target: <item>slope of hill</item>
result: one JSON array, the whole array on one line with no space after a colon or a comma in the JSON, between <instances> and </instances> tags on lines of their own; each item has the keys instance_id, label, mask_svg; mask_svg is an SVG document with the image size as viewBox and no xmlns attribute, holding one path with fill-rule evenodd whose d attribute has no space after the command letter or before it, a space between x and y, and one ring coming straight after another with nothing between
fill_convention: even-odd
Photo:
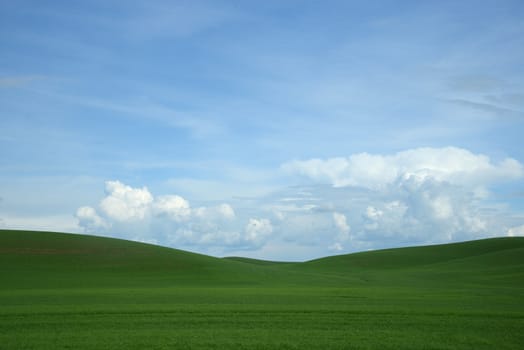
<instances>
[{"instance_id":1,"label":"slope of hill","mask_svg":"<svg viewBox=\"0 0 524 350\"><path fill-rule=\"evenodd\" d=\"M406 349L519 349L524 342L522 330L524 326L524 238L502 238L445 245L385 250L329 257L302 263L282 263L242 258L215 258L174 249L108 238L58 233L0 230L0 349L174 349Z\"/></svg>"},{"instance_id":2,"label":"slope of hill","mask_svg":"<svg viewBox=\"0 0 524 350\"><path fill-rule=\"evenodd\" d=\"M0 234L0 259L2 286L13 288L27 288L139 286L218 286L257 285L271 278L277 285L279 280L287 280L289 273L277 271L267 271L249 264L192 253L185 251L130 241L95 236L46 232L17 231L3 230Z\"/></svg>"},{"instance_id":3,"label":"slope of hill","mask_svg":"<svg viewBox=\"0 0 524 350\"><path fill-rule=\"evenodd\" d=\"M379 250L374 251L328 257L309 261L302 264L293 266L294 270L315 271L334 276L359 276L363 279L399 284L420 282L429 285L455 285L467 283L504 283L511 286L524 286L524 237L509 237L505 238L495 238L448 244Z\"/></svg>"},{"instance_id":4,"label":"slope of hill","mask_svg":"<svg viewBox=\"0 0 524 350\"><path fill-rule=\"evenodd\" d=\"M335 269L347 267L366 269L393 269L417 267L441 263L447 263L461 259L469 259L475 257L482 261L484 255L490 254L498 252L524 248L524 237L503 237L456 243L380 250L328 257L318 259L307 262L308 265L331 269ZM522 261L514 260L507 261L507 263L522 263Z\"/></svg>"},{"instance_id":5,"label":"slope of hill","mask_svg":"<svg viewBox=\"0 0 524 350\"><path fill-rule=\"evenodd\" d=\"M441 283L447 279L451 282L493 279L502 282L505 278L511 284L524 282L524 238L497 238L451 244L390 249L327 257L302 263L285 263L235 257L221 259L185 251L130 241L85 235L45 232L0 230L0 264L2 268L2 285L19 288L28 287L137 286L145 285L168 286L241 286L302 285L333 286L356 285L369 282L400 283L407 280L426 280Z\"/></svg>"}]
</instances>

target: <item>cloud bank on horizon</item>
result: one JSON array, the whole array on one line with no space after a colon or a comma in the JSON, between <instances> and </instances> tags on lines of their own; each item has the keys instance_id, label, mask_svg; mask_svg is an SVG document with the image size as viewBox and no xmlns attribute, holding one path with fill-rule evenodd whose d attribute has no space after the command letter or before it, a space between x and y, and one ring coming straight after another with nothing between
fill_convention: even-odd
<instances>
[{"instance_id":1,"label":"cloud bank on horizon","mask_svg":"<svg viewBox=\"0 0 524 350\"><path fill-rule=\"evenodd\" d=\"M266 196L247 200L239 199L207 207L193 207L187 199L175 194L154 196L146 187L134 188L117 181L106 181L105 195L96 208L86 205L77 209L76 218L84 231L152 243L204 251L219 255L235 253L271 255L263 250L274 245L312 254L361 250L402 245L440 243L496 236L514 236L523 234L522 228L508 210L500 207L501 203L493 202L492 186L524 179L524 166L514 159L506 158L495 164L486 155L474 154L464 149L448 148L418 148L390 155L356 154L348 157L322 160L291 161L282 165L283 171L307 178L309 182L283 192L276 191Z\"/></svg>"},{"instance_id":2,"label":"cloud bank on horizon","mask_svg":"<svg viewBox=\"0 0 524 350\"><path fill-rule=\"evenodd\" d=\"M194 0L188 1L109 2L96 0L87 2L19 0L0 4L0 195L0 227L81 232L139 240L216 255L240 255L260 258L302 260L330 254L415 244L439 243L487 237L524 235L524 65L524 4L516 0L405 2L382 1L362 3L333 0L321 2L281 1L247 2Z\"/></svg>"}]
</instances>

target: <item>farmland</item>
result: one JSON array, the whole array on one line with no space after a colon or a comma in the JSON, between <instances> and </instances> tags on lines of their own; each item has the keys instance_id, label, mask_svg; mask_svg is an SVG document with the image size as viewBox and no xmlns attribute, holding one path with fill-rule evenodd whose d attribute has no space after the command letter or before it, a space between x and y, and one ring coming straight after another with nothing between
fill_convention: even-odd
<instances>
[{"instance_id":1,"label":"farmland","mask_svg":"<svg viewBox=\"0 0 524 350\"><path fill-rule=\"evenodd\" d=\"M279 263L240 258L216 258L163 247L107 238L59 233L2 230L0 234L0 349L277 349L519 349L524 340L524 238L499 238L444 245L393 249L329 257L302 263Z\"/></svg>"}]
</instances>

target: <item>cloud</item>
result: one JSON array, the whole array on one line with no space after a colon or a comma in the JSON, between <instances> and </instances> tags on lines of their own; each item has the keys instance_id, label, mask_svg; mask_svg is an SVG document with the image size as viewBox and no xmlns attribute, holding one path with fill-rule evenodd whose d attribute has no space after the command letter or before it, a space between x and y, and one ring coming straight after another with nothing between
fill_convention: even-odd
<instances>
[{"instance_id":1,"label":"cloud","mask_svg":"<svg viewBox=\"0 0 524 350\"><path fill-rule=\"evenodd\" d=\"M191 217L191 209L188 201L181 197L177 195L167 195L158 197L153 205L154 210L157 215L167 215L168 217L176 222L181 222L188 221Z\"/></svg>"},{"instance_id":2,"label":"cloud","mask_svg":"<svg viewBox=\"0 0 524 350\"><path fill-rule=\"evenodd\" d=\"M513 227L507 230L507 236L511 237L520 236L524 236L524 225L520 225L520 226Z\"/></svg>"},{"instance_id":3,"label":"cloud","mask_svg":"<svg viewBox=\"0 0 524 350\"><path fill-rule=\"evenodd\" d=\"M229 220L233 220L235 217L235 213L233 208L228 204L223 203L217 207L217 211L225 218Z\"/></svg>"},{"instance_id":4,"label":"cloud","mask_svg":"<svg viewBox=\"0 0 524 350\"><path fill-rule=\"evenodd\" d=\"M371 220L376 220L380 218L384 214L383 211L379 210L372 206L368 206L366 210L366 217L370 219Z\"/></svg>"},{"instance_id":5,"label":"cloud","mask_svg":"<svg viewBox=\"0 0 524 350\"><path fill-rule=\"evenodd\" d=\"M349 235L350 231L350 227L347 223L346 216L343 214L334 211L333 215L333 219L335 223L335 225L339 232L339 236L343 239L347 239Z\"/></svg>"},{"instance_id":6,"label":"cloud","mask_svg":"<svg viewBox=\"0 0 524 350\"><path fill-rule=\"evenodd\" d=\"M260 219L250 218L246 226L245 225L246 240L252 242L257 245L261 245L272 233L273 229L271 222L267 219Z\"/></svg>"},{"instance_id":7,"label":"cloud","mask_svg":"<svg viewBox=\"0 0 524 350\"><path fill-rule=\"evenodd\" d=\"M145 217L153 201L153 197L146 187L139 189L127 186L118 181L106 181L106 193L109 195L101 201L100 206L101 210L110 218L118 221L141 220Z\"/></svg>"},{"instance_id":8,"label":"cloud","mask_svg":"<svg viewBox=\"0 0 524 350\"><path fill-rule=\"evenodd\" d=\"M234 210L228 203L223 203L217 206L207 207L198 207L193 210L193 216L197 218L212 218L215 220L233 220L237 217Z\"/></svg>"},{"instance_id":9,"label":"cloud","mask_svg":"<svg viewBox=\"0 0 524 350\"><path fill-rule=\"evenodd\" d=\"M87 232L95 232L109 228L110 226L104 219L97 214L94 208L88 206L84 206L77 209L76 215L74 216L78 219L80 227L84 227Z\"/></svg>"},{"instance_id":10,"label":"cloud","mask_svg":"<svg viewBox=\"0 0 524 350\"><path fill-rule=\"evenodd\" d=\"M508 84L502 80L498 78L490 76L482 75L469 75L465 76L456 76L449 80L449 86L453 89L457 91L467 92L482 93L490 92L496 90L506 87Z\"/></svg>"},{"instance_id":11,"label":"cloud","mask_svg":"<svg viewBox=\"0 0 524 350\"><path fill-rule=\"evenodd\" d=\"M132 34L134 39L140 39L144 40L159 37L188 37L209 29L216 27L228 21L234 20L240 14L232 8L214 6L213 3L202 3L195 1L189 2L173 3L155 2L151 5L144 7L138 7L134 9L134 16L125 21L121 21L121 29L126 31L126 35Z\"/></svg>"},{"instance_id":12,"label":"cloud","mask_svg":"<svg viewBox=\"0 0 524 350\"><path fill-rule=\"evenodd\" d=\"M498 105L508 105L518 107L523 107L524 105L524 94L520 93L503 93L505 94L493 95L488 95L485 97L488 102L494 103Z\"/></svg>"},{"instance_id":13,"label":"cloud","mask_svg":"<svg viewBox=\"0 0 524 350\"><path fill-rule=\"evenodd\" d=\"M42 76L15 76L13 77L6 77L0 78L0 88L5 88L18 87L23 86L29 84L34 81L44 79L46 78Z\"/></svg>"},{"instance_id":14,"label":"cloud","mask_svg":"<svg viewBox=\"0 0 524 350\"><path fill-rule=\"evenodd\" d=\"M278 218L277 233L304 245L331 242L326 249L340 252L419 244L440 243L505 235L516 235L521 232L520 226L505 230L514 222L513 215L505 203L498 203L491 195L491 188L520 179L524 176L524 168L521 163L511 158L494 161L485 155L454 147L440 148L418 148L387 155L362 153L338 158L314 159L284 163L282 167L288 174L302 176L310 181L310 185L294 189L295 195L289 191L274 195L273 206L282 215L274 215ZM281 204L284 198L287 208L300 208L310 204L299 192L308 192L315 201L309 211L288 210L284 211Z\"/></svg>"},{"instance_id":15,"label":"cloud","mask_svg":"<svg viewBox=\"0 0 524 350\"><path fill-rule=\"evenodd\" d=\"M344 248L341 244L337 242L329 246L328 248L330 251L339 252L343 251L344 249Z\"/></svg>"},{"instance_id":16,"label":"cloud","mask_svg":"<svg viewBox=\"0 0 524 350\"><path fill-rule=\"evenodd\" d=\"M134 188L117 181L107 181L105 185L106 196L100 201L98 210L89 206L84 206L77 209L75 216L81 229L85 232L113 236L145 242L172 245L178 247L197 247L201 249L207 247L221 247L225 249L230 246L236 249L251 249L262 246L271 230L271 223L265 219L250 219L244 232L233 207L227 203L209 206L192 207L188 200L175 194L153 196L146 187Z\"/></svg>"},{"instance_id":17,"label":"cloud","mask_svg":"<svg viewBox=\"0 0 524 350\"><path fill-rule=\"evenodd\" d=\"M294 247L292 251L307 255L293 255L289 259L309 259L331 254L399 246L449 242L497 236L521 235L524 228L515 225L515 218L506 205L491 197L490 185L498 185L522 177L522 165L510 158L495 163L485 156L454 148L436 149L424 148L405 151L390 155L360 155L343 158L344 167L330 167L332 159L315 161L307 174L331 174L329 184L313 183L309 185L288 187L262 197L236 198L232 203L216 202L193 205L185 198L177 194L152 195L146 187L132 187L117 181L106 181L106 194L97 206L82 206L76 212L77 223L87 232L156 243L213 255L229 255L247 251L250 256L284 254L277 246ZM335 180L353 185L338 186Z\"/></svg>"},{"instance_id":18,"label":"cloud","mask_svg":"<svg viewBox=\"0 0 524 350\"><path fill-rule=\"evenodd\" d=\"M424 243L431 242L442 242L486 236L497 231L498 227L492 223L492 218L484 212L483 205L488 205L472 191L464 186L458 185L428 177L423 179L417 178L406 178L385 189L377 190L369 194L369 199L373 204L361 209L362 226L357 238L364 240L396 240L400 242L413 241Z\"/></svg>"},{"instance_id":19,"label":"cloud","mask_svg":"<svg viewBox=\"0 0 524 350\"><path fill-rule=\"evenodd\" d=\"M482 102L476 102L464 99L449 99L448 102L458 105L470 108L493 115L501 117L510 118L520 119L524 118L524 111L515 110L510 108L504 107L490 103Z\"/></svg>"},{"instance_id":20,"label":"cloud","mask_svg":"<svg viewBox=\"0 0 524 350\"><path fill-rule=\"evenodd\" d=\"M7 213L3 217L3 224L5 228L19 230L38 230L49 231L51 230L61 232L78 232L78 220L71 215L61 215L63 214L55 215L54 214L48 215L19 215Z\"/></svg>"},{"instance_id":21,"label":"cloud","mask_svg":"<svg viewBox=\"0 0 524 350\"><path fill-rule=\"evenodd\" d=\"M510 213L497 208L490 198L481 200L467 188L428 178L422 180L409 178L386 187L372 190L352 187L336 187L316 185L306 187L319 199L320 205L308 212L298 211L288 211L281 217L276 216L273 235L286 242L292 242L298 246L316 246L321 255L327 255L330 251L347 252L398 246L448 242L481 238L506 234L500 230L513 220ZM269 200L279 204L278 194ZM290 195L287 191L281 195Z\"/></svg>"},{"instance_id":22,"label":"cloud","mask_svg":"<svg viewBox=\"0 0 524 350\"><path fill-rule=\"evenodd\" d=\"M338 233L336 236L336 242L332 245L327 248L335 251L342 251L344 248L342 244L350 239L350 235L351 228L347 223L347 219L345 215L337 212L333 212L333 219Z\"/></svg>"},{"instance_id":23,"label":"cloud","mask_svg":"<svg viewBox=\"0 0 524 350\"><path fill-rule=\"evenodd\" d=\"M302 161L297 160L283 164L282 169L290 174L303 176L316 182L329 183L336 187L353 186L372 189L383 188L397 181L411 178L417 181L423 181L428 178L466 186L479 185L484 185L495 182L521 178L524 174L524 166L515 159L507 158L495 164L486 155L476 154L464 149L452 147L444 148L419 148L396 153L392 155L375 155L367 153L361 153L344 157L324 159L313 159Z\"/></svg>"}]
</instances>

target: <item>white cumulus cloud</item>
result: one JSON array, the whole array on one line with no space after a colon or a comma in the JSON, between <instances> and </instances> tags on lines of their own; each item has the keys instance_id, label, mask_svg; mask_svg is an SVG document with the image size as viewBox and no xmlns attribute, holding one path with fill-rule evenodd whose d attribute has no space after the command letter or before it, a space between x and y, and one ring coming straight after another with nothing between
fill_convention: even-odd
<instances>
[{"instance_id":1,"label":"white cumulus cloud","mask_svg":"<svg viewBox=\"0 0 524 350\"><path fill-rule=\"evenodd\" d=\"M351 247L372 248L408 244L421 244L472 239L504 234L516 236L520 232L518 227L504 232L500 231L509 215L495 214L499 207L490 202L490 187L524 177L524 166L512 157L495 162L485 155L454 147L440 148L418 148L387 155L363 153L355 154L345 157L294 161L283 164L282 168L289 173L305 177L313 181L308 190L317 189L316 197L323 198L321 207L334 211L348 213L343 217L351 223ZM319 229L333 242L338 243L337 248L344 248L341 240L342 216L333 215L337 232L330 233L323 228ZM292 218L285 218L280 225L292 230L285 222ZM320 219L322 213L311 217ZM330 249L336 249L333 244Z\"/></svg>"},{"instance_id":2,"label":"white cumulus cloud","mask_svg":"<svg viewBox=\"0 0 524 350\"><path fill-rule=\"evenodd\" d=\"M508 210L506 204L497 202L497 198L491 195L497 189L489 186L522 177L522 164L512 160L493 162L484 156L454 148L439 149L418 149L387 156L360 155L340 160L315 161L311 174L328 174L329 184L322 183L288 187L264 197L235 198L232 204L221 202L199 202L195 205L185 198L175 194L152 195L146 187L133 188L118 181L107 181L106 194L98 205L79 207L76 213L78 224L87 232L166 245L214 255L228 255L232 252L249 252L255 255L280 247L293 247L307 255L290 257L308 259L329 254L399 246L449 242L497 236L524 236L524 225L515 226L515 214ZM341 186L335 185L350 182L355 185ZM336 162L340 165L324 167ZM443 158L446 153L451 159Z\"/></svg>"},{"instance_id":3,"label":"white cumulus cloud","mask_svg":"<svg viewBox=\"0 0 524 350\"><path fill-rule=\"evenodd\" d=\"M191 217L191 208L189 202L185 199L177 195L164 195L156 198L153 204L154 212L158 215L166 215L171 219L177 222L181 222L188 221Z\"/></svg>"},{"instance_id":4,"label":"white cumulus cloud","mask_svg":"<svg viewBox=\"0 0 524 350\"><path fill-rule=\"evenodd\" d=\"M106 181L106 192L108 195L101 201L100 206L101 210L107 215L107 217L118 221L141 220L145 217L153 201L153 197L146 187L140 188L133 188L118 181Z\"/></svg>"},{"instance_id":5,"label":"white cumulus cloud","mask_svg":"<svg viewBox=\"0 0 524 350\"><path fill-rule=\"evenodd\" d=\"M507 158L497 163L493 163L488 156L476 154L464 149L453 147L445 148L420 148L408 150L390 155L376 155L365 153L354 154L347 157L343 157L324 159L296 160L283 164L282 168L290 174L297 174L319 182L332 184L336 187L354 186L374 189L383 187L402 179L412 178L422 181L429 177L439 181L444 181L456 184L471 186L485 185L496 181L517 179L524 176L524 166L515 159Z\"/></svg>"},{"instance_id":6,"label":"white cumulus cloud","mask_svg":"<svg viewBox=\"0 0 524 350\"><path fill-rule=\"evenodd\" d=\"M227 203L217 205L192 207L188 200L178 195L173 194L153 196L146 187L136 188L124 184L118 181L106 181L106 195L100 202L98 209L88 206L78 208L75 216L79 225L85 232L89 232L152 243L169 244L178 247L227 247L232 246L238 249L251 249L262 244L271 230L271 224L261 219L252 228L243 233L242 225L238 223L237 216L233 207Z\"/></svg>"},{"instance_id":7,"label":"white cumulus cloud","mask_svg":"<svg viewBox=\"0 0 524 350\"><path fill-rule=\"evenodd\" d=\"M98 230L103 230L108 228L109 224L101 217L97 214L95 209L89 206L79 207L75 215L79 222L79 225L85 228L89 232L95 232Z\"/></svg>"}]
</instances>

